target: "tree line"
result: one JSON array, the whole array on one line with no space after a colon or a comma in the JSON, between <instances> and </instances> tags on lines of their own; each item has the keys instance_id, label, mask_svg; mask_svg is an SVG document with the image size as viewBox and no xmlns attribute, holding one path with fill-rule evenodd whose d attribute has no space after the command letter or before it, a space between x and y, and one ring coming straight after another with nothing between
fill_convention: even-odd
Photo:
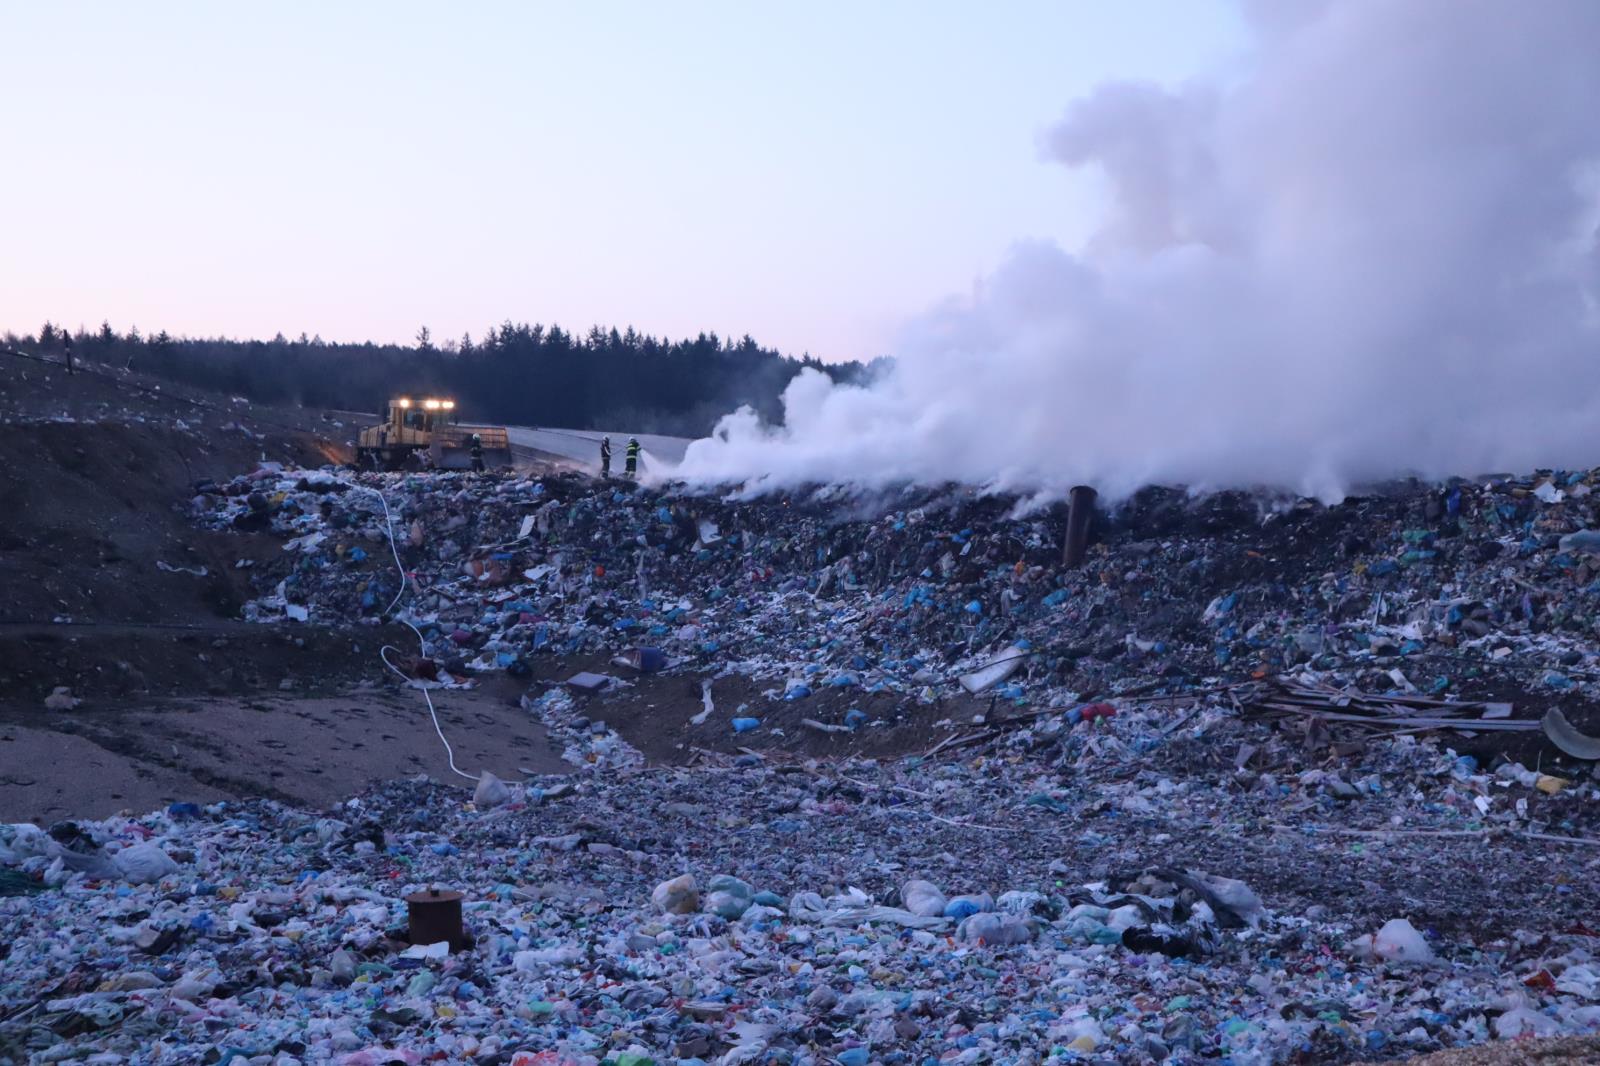
<instances>
[{"instance_id":1,"label":"tree line","mask_svg":"<svg viewBox=\"0 0 1600 1066\"><path fill-rule=\"evenodd\" d=\"M377 412L391 395L435 393L456 398L466 420L484 422L704 436L720 416L747 404L772 422L782 421L780 395L791 379L807 366L843 382L863 382L882 362L827 364L808 355L796 358L762 346L747 334L736 342L707 332L678 342L597 325L581 336L557 326L507 321L474 340L470 335L438 344L424 326L412 345L325 342L319 337L277 335L268 341L141 334L136 327L120 334L107 322L97 331L70 332L47 321L35 335L4 334L3 341L24 350L60 354L70 345L74 355L261 402Z\"/></svg>"}]
</instances>

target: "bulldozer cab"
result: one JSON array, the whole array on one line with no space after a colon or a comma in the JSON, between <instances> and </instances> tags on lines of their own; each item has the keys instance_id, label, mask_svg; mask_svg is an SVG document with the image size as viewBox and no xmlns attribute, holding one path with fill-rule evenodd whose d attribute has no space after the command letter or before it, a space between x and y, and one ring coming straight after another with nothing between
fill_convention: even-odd
<instances>
[{"instance_id":1,"label":"bulldozer cab","mask_svg":"<svg viewBox=\"0 0 1600 1066\"><path fill-rule=\"evenodd\" d=\"M437 428L459 424L459 416L453 400L435 400L413 401L407 398L389 401L387 422L393 431L405 430L420 433L430 433Z\"/></svg>"}]
</instances>

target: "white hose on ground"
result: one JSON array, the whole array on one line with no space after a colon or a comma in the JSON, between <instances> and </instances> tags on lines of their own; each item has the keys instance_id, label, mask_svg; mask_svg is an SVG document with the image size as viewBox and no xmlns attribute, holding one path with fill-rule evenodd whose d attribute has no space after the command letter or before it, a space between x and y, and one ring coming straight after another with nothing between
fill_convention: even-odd
<instances>
[{"instance_id":1,"label":"white hose on ground","mask_svg":"<svg viewBox=\"0 0 1600 1066\"><path fill-rule=\"evenodd\" d=\"M407 588L407 577L398 553L393 530L393 518L384 495L378 489L360 485L350 486L371 492L378 497L386 518L385 529L392 553L400 578L400 587L394 599L384 613L390 614L403 596ZM422 641L420 631L417 638ZM411 627L416 632L415 627Z\"/></svg>"},{"instance_id":2,"label":"white hose on ground","mask_svg":"<svg viewBox=\"0 0 1600 1066\"><path fill-rule=\"evenodd\" d=\"M403 597L408 587L407 576L399 556L393 529L393 518L383 494L379 489L361 485L352 485L351 487L371 492L377 496L385 514L385 529L400 579L400 588L394 599L384 613L390 616ZM443 733L429 690L419 685L419 689L424 696L435 731L446 751L448 765L453 772L466 779L477 781L479 776L460 770L455 763L452 747ZM380 658L387 667L408 683L414 681L391 662L386 653L393 651L398 653L399 649L384 644L379 651ZM426 655L426 643L420 631L408 619L396 617L397 621L401 622L415 634L419 644L419 653Z\"/></svg>"},{"instance_id":3,"label":"white hose on ground","mask_svg":"<svg viewBox=\"0 0 1600 1066\"><path fill-rule=\"evenodd\" d=\"M479 779L476 775L460 770L455 763L452 748L442 731L429 691L426 687L418 687L425 699L436 732L446 751L448 764L451 770L466 779L475 781ZM380 649L380 657L387 667L408 683L412 680L389 660L387 652L400 650L384 644Z\"/></svg>"}]
</instances>

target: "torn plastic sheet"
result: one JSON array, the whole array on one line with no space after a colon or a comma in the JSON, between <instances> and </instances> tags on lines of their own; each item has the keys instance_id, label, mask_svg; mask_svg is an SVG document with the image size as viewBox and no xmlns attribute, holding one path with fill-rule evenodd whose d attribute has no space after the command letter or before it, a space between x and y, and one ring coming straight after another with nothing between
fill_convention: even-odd
<instances>
[{"instance_id":1,"label":"torn plastic sheet","mask_svg":"<svg viewBox=\"0 0 1600 1066\"><path fill-rule=\"evenodd\" d=\"M1560 750L1573 757L1589 761L1600 760L1600 738L1581 733L1569 722L1559 708L1553 707L1547 711L1541 723L1544 734Z\"/></svg>"},{"instance_id":2,"label":"torn plastic sheet","mask_svg":"<svg viewBox=\"0 0 1600 1066\"><path fill-rule=\"evenodd\" d=\"M947 918L913 914L907 910L874 904L869 896L859 889L851 887L841 894L825 899L816 892L802 892L795 895L790 904L789 915L792 920L831 926L853 926L883 922L911 929L934 929L947 927L950 923Z\"/></svg>"}]
</instances>

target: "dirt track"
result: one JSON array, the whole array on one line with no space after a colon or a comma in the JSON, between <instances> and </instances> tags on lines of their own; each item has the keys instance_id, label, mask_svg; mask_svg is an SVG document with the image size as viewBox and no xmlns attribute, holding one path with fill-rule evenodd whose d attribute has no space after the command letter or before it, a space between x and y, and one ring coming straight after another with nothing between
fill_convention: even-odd
<instances>
[{"instance_id":1,"label":"dirt track","mask_svg":"<svg viewBox=\"0 0 1600 1066\"><path fill-rule=\"evenodd\" d=\"M69 817L104 817L121 809L143 812L177 801L203 802L261 796L314 807L331 807L372 781L426 774L436 780L471 785L451 772L419 692L366 690L333 697L289 699L267 697L175 700L122 707L91 702L71 711L0 711L0 821L31 820L46 823ZM517 706L481 694L450 692L437 695L441 724L454 746L458 765L470 771L487 769L513 781L522 778L521 770L560 774L566 767L550 747L543 729Z\"/></svg>"},{"instance_id":2,"label":"dirt track","mask_svg":"<svg viewBox=\"0 0 1600 1066\"><path fill-rule=\"evenodd\" d=\"M1589 1066L1600 1061L1600 1037L1579 1037L1498 1043L1438 1052L1406 1060L1407 1066L1525 1066Z\"/></svg>"}]
</instances>

